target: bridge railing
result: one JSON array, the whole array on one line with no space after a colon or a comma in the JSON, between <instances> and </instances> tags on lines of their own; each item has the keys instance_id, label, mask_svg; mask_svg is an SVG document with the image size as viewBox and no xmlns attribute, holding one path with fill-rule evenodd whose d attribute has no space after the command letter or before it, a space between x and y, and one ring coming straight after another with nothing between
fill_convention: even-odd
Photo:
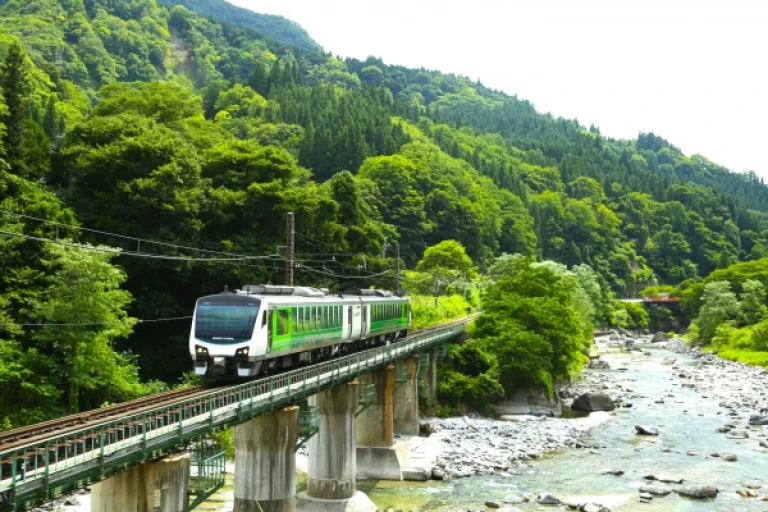
<instances>
[{"instance_id":1,"label":"bridge railing","mask_svg":"<svg viewBox=\"0 0 768 512\"><path fill-rule=\"evenodd\" d=\"M158 455L201 435L244 422L254 416L280 408L322 390L382 367L390 363L462 335L466 325L461 324L417 335L395 344L372 349L256 381L246 383L134 414L10 449L0 451L0 496L24 502L49 496L64 485L76 486L83 483L83 479L96 480L127 466Z\"/></svg>"}]
</instances>

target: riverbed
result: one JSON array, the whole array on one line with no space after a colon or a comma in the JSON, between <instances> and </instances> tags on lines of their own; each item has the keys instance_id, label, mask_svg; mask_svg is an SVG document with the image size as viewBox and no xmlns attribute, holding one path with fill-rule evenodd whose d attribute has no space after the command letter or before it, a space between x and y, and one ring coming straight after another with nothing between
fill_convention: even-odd
<instances>
[{"instance_id":1,"label":"riverbed","mask_svg":"<svg viewBox=\"0 0 768 512\"><path fill-rule=\"evenodd\" d=\"M748 425L750 415L768 407L768 371L667 350L659 344L637 343L634 351L601 345L601 361L608 363L610 369L589 369L564 394L573 396L587 390L606 393L624 405L609 413L603 412L566 420L557 418L526 418L514 424L489 420L475 417L450 419L443 426L472 424L473 442L463 441L463 434L446 430L451 447L443 450L442 459L451 459L457 448L470 454L468 463L444 464L447 473L453 465L473 469L471 457L496 465L495 459L512 460L506 468L480 467L485 474L428 482L358 481L358 486L382 510L431 512L488 511L487 502L523 512L562 509L535 503L540 493L550 493L562 501L601 503L613 512L736 512L768 511L768 427ZM681 486L646 480L646 475L682 477L684 485L712 485L720 491L712 501L686 499L673 492L665 496L656 496L648 503L639 502L640 488L648 485L674 490ZM211 511L231 511L233 496L231 483L202 508ZM659 436L636 435L635 425L649 425L659 429ZM505 443L496 437L507 428L513 441ZM730 439L727 435L746 431L748 439ZM518 439L526 440L524 457L518 449ZM299 487L304 488L305 475L299 475ZM726 460L726 454L735 456L735 461ZM605 472L623 472L619 477Z\"/></svg>"},{"instance_id":2,"label":"riverbed","mask_svg":"<svg viewBox=\"0 0 768 512\"><path fill-rule=\"evenodd\" d=\"M721 368L699 366L699 360L687 354L675 354L645 343L639 351L606 353L600 358L611 366L606 370L586 370L584 380L598 391L619 397L632 407L620 407L586 433L573 448L564 448L490 474L430 482L360 482L358 487L369 495L376 505L384 509L432 511L487 510L486 503L491 502L525 511L553 509L536 503L539 493L550 493L562 500L601 503L613 511L768 511L768 470L768 454L760 442L766 443L766 426L747 426L753 402L740 409L746 386L755 386L755 377L765 383L768 376L754 376L756 370L750 370L751 381L741 381L746 372L736 365ZM647 475L671 475L684 479L683 485L709 485L718 488L719 494L714 501L686 499L673 492L666 496L656 496L648 503L639 502L639 487L651 485L675 489L681 486L647 481ZM742 429L750 436L745 439L729 439L727 432L717 432L727 424ZM637 435L634 427L639 424L654 426L660 431L658 436ZM735 454L736 461L727 461L723 454ZM547 423L561 420L542 420L537 427ZM605 471L624 472L619 477ZM757 495L749 499L738 492ZM531 501L511 504L521 498Z\"/></svg>"}]
</instances>

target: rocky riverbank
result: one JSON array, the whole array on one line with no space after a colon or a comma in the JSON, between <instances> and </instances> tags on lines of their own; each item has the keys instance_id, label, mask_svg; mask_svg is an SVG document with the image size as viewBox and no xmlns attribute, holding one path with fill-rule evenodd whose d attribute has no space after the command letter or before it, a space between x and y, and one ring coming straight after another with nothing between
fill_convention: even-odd
<instances>
[{"instance_id":1,"label":"rocky riverbank","mask_svg":"<svg viewBox=\"0 0 768 512\"><path fill-rule=\"evenodd\" d=\"M443 435L445 446L436 464L436 469L433 473L438 478L458 478L489 474L513 475L521 464L540 457L547 452L584 447L580 440L586 432L610 418L609 413L596 413L584 418L569 419L528 416L522 416L513 421L502 421L473 416L443 419L431 418L426 421L435 431Z\"/></svg>"},{"instance_id":2,"label":"rocky riverbank","mask_svg":"<svg viewBox=\"0 0 768 512\"><path fill-rule=\"evenodd\" d=\"M702 501L701 511L715 505L705 503L714 499L718 510L762 510L768 498L768 488L762 480L768 465L768 414L768 370L732 362L684 346L678 341L652 343L653 337L622 334L599 339L599 345L605 356L590 363L578 381L557 391L563 403L569 407L576 397L588 392L608 395L616 410L573 419L521 416L514 421L499 421L474 416L426 420L435 431L440 432L445 444L433 476L455 482L454 488L467 478L489 492L485 508L438 507L433 510L515 510L556 501L568 506L580 505L582 510L700 510L688 500ZM554 474L543 483L533 474ZM573 478L567 475L572 464L579 468ZM498 495L498 486L511 489L506 495Z\"/></svg>"},{"instance_id":3,"label":"rocky riverbank","mask_svg":"<svg viewBox=\"0 0 768 512\"><path fill-rule=\"evenodd\" d=\"M690 355L696 359L696 365L683 367L673 366L677 376L681 381L681 385L697 392L717 405L723 411L724 425L717 431L733 439L748 439L750 427L768 425L768 371L764 368L726 360L709 353L703 353L699 347L686 347L678 341L674 341L667 347L670 351ZM752 433L758 440L760 448L768 449L768 434L763 428Z\"/></svg>"}]
</instances>

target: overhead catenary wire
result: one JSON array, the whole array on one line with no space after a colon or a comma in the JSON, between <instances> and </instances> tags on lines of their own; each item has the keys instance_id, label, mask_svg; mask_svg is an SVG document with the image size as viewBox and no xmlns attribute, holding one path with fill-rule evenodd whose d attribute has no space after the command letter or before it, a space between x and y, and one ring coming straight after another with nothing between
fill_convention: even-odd
<instances>
[{"instance_id":1,"label":"overhead catenary wire","mask_svg":"<svg viewBox=\"0 0 768 512\"><path fill-rule=\"evenodd\" d=\"M141 238L122 234L82 227L24 214L0 208L0 212L18 218L27 219L73 230L134 241L140 246L140 243L206 254L221 255L227 257L205 257L156 254L95 245L29 235L12 231L0 230L0 235L9 238L20 238L78 249L146 259L184 262L217 263L253 266L247 263L259 263L254 266L269 269L264 263L269 262L285 262L285 257L278 254L263 256L247 255L204 249ZM296 259L297 268L327 276L343 279L358 279L373 278L385 275L390 271L376 273L334 260ZM299 232L295 233L316 247L320 245L333 249L332 245ZM367 274L358 276L335 272L327 268L330 264ZM323 265L322 269L312 268L306 263L318 263ZM324 255L341 256L341 253L321 253ZM351 256L355 254L344 254Z\"/></svg>"},{"instance_id":2,"label":"overhead catenary wire","mask_svg":"<svg viewBox=\"0 0 768 512\"><path fill-rule=\"evenodd\" d=\"M0 236L26 239L35 241L55 244L76 249L119 255L160 260L225 263L234 263L258 261L285 261L285 258L279 255L259 256L241 256L230 258L208 258L177 256L156 255L145 253L139 253L117 249L51 239L12 232L0 230ZM355 276L335 273L328 270L316 269L305 265L297 264L297 268L333 277L348 279L363 279L372 278L387 274L389 270L379 273L371 274L364 276Z\"/></svg>"},{"instance_id":3,"label":"overhead catenary wire","mask_svg":"<svg viewBox=\"0 0 768 512\"><path fill-rule=\"evenodd\" d=\"M0 327L74 327L114 325L116 322L91 322L89 323L23 323L19 324L11 323L0 324ZM183 320L188 320L194 318L191 316L184 316L182 317L175 317L152 319L136 319L138 323L146 323L165 322Z\"/></svg>"},{"instance_id":4,"label":"overhead catenary wire","mask_svg":"<svg viewBox=\"0 0 768 512\"><path fill-rule=\"evenodd\" d=\"M163 246L178 249L194 251L203 253L216 254L228 256L237 256L233 253L210 250L158 241L136 237L78 226L72 225L28 215L16 213L5 209L0 209L0 212L19 218L23 218L32 220L59 227L63 227L80 231L112 237L153 245Z\"/></svg>"},{"instance_id":5,"label":"overhead catenary wire","mask_svg":"<svg viewBox=\"0 0 768 512\"><path fill-rule=\"evenodd\" d=\"M285 259L279 255L257 256L241 255L225 258L217 258L163 255L132 251L127 251L117 248L113 248L73 242L68 242L7 231L0 229L0 235L12 238L19 238L48 243L79 249L105 253L112 253L116 255L136 257L160 260L205 262L240 262L258 260L269 260L282 261Z\"/></svg>"}]
</instances>

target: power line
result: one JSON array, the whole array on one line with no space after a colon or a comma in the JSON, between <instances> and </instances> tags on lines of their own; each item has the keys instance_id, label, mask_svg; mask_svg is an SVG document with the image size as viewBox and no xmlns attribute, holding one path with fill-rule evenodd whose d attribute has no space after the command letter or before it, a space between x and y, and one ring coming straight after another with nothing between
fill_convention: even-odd
<instances>
[{"instance_id":1,"label":"power line","mask_svg":"<svg viewBox=\"0 0 768 512\"><path fill-rule=\"evenodd\" d=\"M227 258L206 258L183 256L173 256L153 254L133 251L127 251L115 248L104 248L92 245L67 242L1 230L0 235L11 238L21 238L36 241L50 243L78 249L87 250L97 252L110 253L122 256L128 256L160 260L205 262L236 262L266 260L284 261L284 258L278 255L260 256L247 256L243 255Z\"/></svg>"},{"instance_id":2,"label":"power line","mask_svg":"<svg viewBox=\"0 0 768 512\"><path fill-rule=\"evenodd\" d=\"M19 238L58 245L76 249L134 257L157 260L189 262L234 264L269 269L265 262L284 262L286 258L278 254L263 256L240 255L233 253L209 250L129 236L115 233L76 226L29 215L21 214L0 208L0 212L19 218L28 219L55 226L59 227L128 240L135 241L139 247L141 243L197 252L201 253L228 256L219 258L209 257L176 256L157 254L70 242L23 234L10 231L0 230L0 235L9 238ZM296 267L308 271L331 277L346 279L362 279L380 277L390 271L375 273L334 260L308 260L295 260ZM326 268L326 264L334 264L368 274L364 276L339 274ZM311 245L319 244L334 249L331 245L298 232L295 234L306 240L310 241ZM350 253L315 253L319 255L339 256L345 255L354 256L358 254ZM310 267L300 263L319 263L323 264L323 270ZM260 265L249 265L243 262L256 263ZM278 271L276 266L272 271Z\"/></svg>"},{"instance_id":3,"label":"power line","mask_svg":"<svg viewBox=\"0 0 768 512\"><path fill-rule=\"evenodd\" d=\"M33 220L58 227L64 227L71 229L123 239L143 243L174 248L212 254L216 254L228 256L238 256L232 253L203 249L164 242L160 242L148 239L144 239L105 231L93 229L62 223L28 215L16 213L5 209L0 209L0 212L19 218L23 218Z\"/></svg>"},{"instance_id":4,"label":"power line","mask_svg":"<svg viewBox=\"0 0 768 512\"><path fill-rule=\"evenodd\" d=\"M331 244L315 239L312 237L299 232L294 233L309 242L319 244L333 250L336 248Z\"/></svg>"},{"instance_id":5,"label":"power line","mask_svg":"<svg viewBox=\"0 0 768 512\"><path fill-rule=\"evenodd\" d=\"M205 258L174 256L156 255L145 253L139 253L111 248L103 248L89 245L73 243L39 237L0 230L0 236L27 239L42 242L55 244L71 248L96 252L109 253L118 255L145 258L157 260L227 263L234 263L260 261L285 261L285 258L279 255L261 256L241 256L233 258ZM370 274L366 276L352 276L316 269L305 265L297 264L297 268L333 277L348 279L361 279L378 277L389 272L388 270L377 274ZM355 267L346 266L350 268L355 269ZM269 268L265 266L262 268Z\"/></svg>"},{"instance_id":6,"label":"power line","mask_svg":"<svg viewBox=\"0 0 768 512\"><path fill-rule=\"evenodd\" d=\"M114 325L116 322L95 322L93 323L34 323L14 324L12 323L0 324L0 327L62 327L85 326L93 326ZM185 316L181 317L175 317L152 319L142 320L137 318L137 323L146 323L165 322L192 319L192 316Z\"/></svg>"},{"instance_id":7,"label":"power line","mask_svg":"<svg viewBox=\"0 0 768 512\"><path fill-rule=\"evenodd\" d=\"M310 267L307 267L302 265L298 265L297 268L301 270L307 270L316 273L344 279L369 279L391 273L391 270L387 270L379 273L363 276L358 276L338 274L328 271L324 271Z\"/></svg>"}]
</instances>

